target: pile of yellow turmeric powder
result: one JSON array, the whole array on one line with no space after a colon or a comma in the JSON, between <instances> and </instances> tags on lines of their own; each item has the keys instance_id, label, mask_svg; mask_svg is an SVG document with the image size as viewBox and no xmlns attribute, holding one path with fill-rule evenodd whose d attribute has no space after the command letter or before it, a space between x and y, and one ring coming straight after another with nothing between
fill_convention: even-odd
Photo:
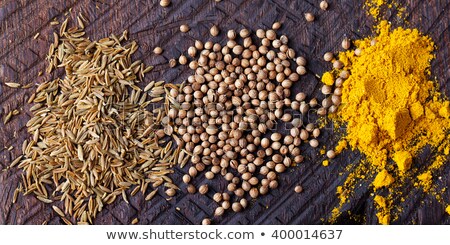
<instances>
[{"instance_id":1,"label":"pile of yellow turmeric powder","mask_svg":"<svg viewBox=\"0 0 450 245\"><path fill-rule=\"evenodd\" d=\"M428 193L433 193L439 198L438 191L433 189L433 182L438 176L432 175L447 162L450 150L450 103L438 90L436 83L430 80L430 63L433 58L434 42L427 36L422 34L416 29L392 28L388 21L382 20L375 26L376 36L354 41L355 50L339 53L338 59L344 64L344 68L325 73L322 78L323 83L332 84L334 79L342 70L348 70L350 75L343 84L342 95L342 103L333 119L346 124L346 134L336 146L336 152L339 153L349 146L353 150L358 150L366 157L348 177L344 184L336 189L340 199L340 205L334 209L330 221L333 222L340 214L344 205L352 194L357 179L372 178L373 194L379 223L388 224L396 218L395 212L402 212L392 204L402 200L393 200L402 195L399 191L403 185L408 184L419 188ZM419 169L419 163L414 159L427 144L435 151L433 163ZM372 2L370 11L378 15L377 7L381 7L385 1ZM450 206L445 209L450 215Z\"/></svg>"}]
</instances>

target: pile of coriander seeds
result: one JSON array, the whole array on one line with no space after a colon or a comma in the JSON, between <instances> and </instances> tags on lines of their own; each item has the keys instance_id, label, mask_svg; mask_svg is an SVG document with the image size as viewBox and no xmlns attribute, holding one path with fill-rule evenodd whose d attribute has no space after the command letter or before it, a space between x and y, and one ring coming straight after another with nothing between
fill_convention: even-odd
<instances>
[{"instance_id":1,"label":"pile of coriander seeds","mask_svg":"<svg viewBox=\"0 0 450 245\"><path fill-rule=\"evenodd\" d=\"M300 144L307 144L312 147L318 147L319 143L316 138L320 135L320 130L313 124L304 123L304 117L311 107L319 107L316 99L306 102L306 93L291 94L291 87L300 80L301 76L306 74L306 58L296 56L295 51L288 46L288 37L284 35L278 36L276 30L281 26L277 21L270 30L257 29L255 37L249 30L243 29L238 32L230 29L226 34L228 39L225 45L210 41L204 42L197 40L194 45L187 50L188 61L186 55L181 55L179 59L180 64L186 63L193 72L182 85L171 88L168 95L170 103L170 108L167 114L177 136L177 141L191 156L191 165L183 177L188 193L195 193L198 189L190 182L202 171L208 180L223 178L228 182L227 188L221 192L213 194L213 198L218 204L214 216L221 216L228 209L238 212L247 207L249 199L254 199L278 187L278 174L285 172L287 168L302 162L304 158L300 149ZM290 125L289 135L282 135L278 126L280 122ZM209 190L208 185L204 184L198 188L199 193L206 194ZM220 32L216 25L209 31L214 37ZM292 111L298 112L301 117L294 117ZM204 224L210 223L210 219L204 219ZM319 111L327 110L323 106Z\"/></svg>"}]
</instances>

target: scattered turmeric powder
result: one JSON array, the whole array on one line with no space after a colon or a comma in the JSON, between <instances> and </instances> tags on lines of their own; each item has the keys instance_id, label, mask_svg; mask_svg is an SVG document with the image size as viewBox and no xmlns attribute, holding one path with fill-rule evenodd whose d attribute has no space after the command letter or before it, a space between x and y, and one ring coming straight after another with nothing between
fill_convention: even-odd
<instances>
[{"instance_id":1,"label":"scattered turmeric powder","mask_svg":"<svg viewBox=\"0 0 450 245\"><path fill-rule=\"evenodd\" d=\"M339 142L335 150L337 154L349 145L354 150L359 150L367 159L363 163L371 165L365 168L376 170L368 174L374 181L372 182L376 196L374 200L377 205L379 223L386 224L391 222L392 200L379 194L380 189L388 189L390 194L402 185L392 183L399 181L411 183L425 192L430 192L433 188L433 172L438 169L447 161L450 150L450 103L438 92L434 82L429 80L430 72L430 63L433 58L434 44L430 37L422 34L416 29L406 29L399 27L392 30L390 24L382 19L376 27L376 37L357 40L354 44L358 52L352 50L339 53L338 58L345 66L341 69L326 72L322 77L322 82L328 85L333 84L335 76L343 70L349 71L351 76L343 83L342 96L342 103L338 110L335 119L347 124L346 136ZM436 160L424 172L419 173L413 163L413 158L428 144L437 154ZM366 6L372 16L379 17L381 7L390 7L398 5L392 3L386 6L386 0L366 0ZM360 172L348 176L346 183L337 190L341 202L337 210L346 202L351 188L349 178L359 178ZM335 220L340 213L334 209L331 220Z\"/></svg>"}]
</instances>

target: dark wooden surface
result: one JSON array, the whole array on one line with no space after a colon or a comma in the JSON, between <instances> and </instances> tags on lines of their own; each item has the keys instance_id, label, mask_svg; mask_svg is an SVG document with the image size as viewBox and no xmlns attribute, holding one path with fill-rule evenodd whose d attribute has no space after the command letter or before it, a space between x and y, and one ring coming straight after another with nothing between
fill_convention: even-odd
<instances>
[{"instance_id":1,"label":"dark wooden surface","mask_svg":"<svg viewBox=\"0 0 450 245\"><path fill-rule=\"evenodd\" d=\"M157 1L132 0L128 1L83 1L1 0L0 5L0 117L12 109L19 109L21 113L6 125L0 122L0 170L4 170L11 161L21 153L21 144L28 136L25 125L30 116L27 100L34 89L18 90L5 87L4 82L13 81L23 84L31 82L39 83L56 75L37 76L37 72L45 70L45 58L54 28L48 24L55 17L61 22L70 8L72 17L81 12L91 21L87 26L87 33L93 40L128 29L132 39L137 40L141 47L135 57L155 66L155 71L146 77L146 82L156 79L179 82L186 78L191 71L183 67L168 69L167 61L185 51L196 39L209 40L209 28L217 23L223 34L210 40L224 42L224 32L231 28L240 29L245 27L253 31L259 28L269 28L274 21L284 22L278 34L287 34L294 49L308 59L309 73L293 89L320 97L318 89L320 85L314 74L320 74L331 67L320 59L326 51L337 51L344 34L353 39L362 37L370 34L373 23L365 14L362 8L362 0L330 0L330 9L325 12L318 8L319 0L275 1L225 0L221 2L193 0L173 0L169 8L161 8ZM227 213L223 218L213 220L217 224L323 224L338 201L335 195L336 186L343 184L346 174L339 175L347 165L357 163L360 158L359 154L350 152L340 155L326 168L321 166L322 157L315 152L306 150L307 159L301 166L293 168L280 176L280 187L266 196L255 201L242 213ZM169 202L162 193L147 203L140 194L130 199L130 206L120 198L101 212L94 224L129 224L136 216L142 224L199 224L204 217L211 217L216 206L210 191L207 196L189 195L182 190ZM389 19L395 24L418 28L433 38L439 50L433 63L433 73L440 85L441 91L450 96L449 44L450 36L449 25L450 5L448 0L400 0L407 7L406 24L393 17ZM0 224L40 224L46 220L50 225L63 223L50 207L36 200L33 196L19 196L16 205L11 205L13 194L20 178L21 171L15 168L0 172ZM443 206L431 197L409 187L404 187L409 199L399 205L404 209L395 224L450 224L450 216L444 214ZM377 224L368 185L370 181L361 183L352 199L351 204L344 206L359 218L353 219L344 214L337 222L341 224ZM338 135L327 129L320 140L321 144L335 145ZM447 165L438 175L442 177L439 186L450 186L450 169ZM429 165L429 151L426 151L414 164ZM306 23L303 16L306 11L316 14L316 22ZM166 50L162 56L151 55L151 49L160 45ZM173 177L178 184L186 169L176 169ZM214 181L210 189L223 190L227 183ZM192 31L180 34L179 26L188 23ZM300 183L305 191L301 194L295 194L293 188ZM196 184L211 182L201 176L194 180ZM38 31L40 35L35 41L33 37ZM449 201L448 190L444 198ZM12 151L5 150L10 146L14 147Z\"/></svg>"}]
</instances>

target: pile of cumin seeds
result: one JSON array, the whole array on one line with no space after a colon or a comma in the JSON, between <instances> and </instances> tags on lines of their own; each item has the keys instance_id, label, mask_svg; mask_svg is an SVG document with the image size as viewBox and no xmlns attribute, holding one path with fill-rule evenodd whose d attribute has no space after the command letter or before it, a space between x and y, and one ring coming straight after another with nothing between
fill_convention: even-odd
<instances>
[{"instance_id":1,"label":"pile of cumin seeds","mask_svg":"<svg viewBox=\"0 0 450 245\"><path fill-rule=\"evenodd\" d=\"M23 169L21 189L25 195L33 194L43 203L52 203L53 207L65 223L70 224L75 221L81 224L93 223L94 219L106 204L111 204L119 197L128 202L126 190L130 189L132 195L142 192L148 201L156 194L158 186L165 186L167 194L173 195L178 188L167 175L174 171L170 169L178 161L180 149L172 150L172 143L163 139L164 131L161 123L165 115L165 109L151 103L163 99L158 97L152 99L136 85L152 67L147 67L138 60L134 62L131 57L139 47L134 41L123 44L127 39L126 31L119 37L112 35L94 42L85 37L83 18L78 17L78 26L68 28L68 19L62 23L59 34L54 33L54 41L50 46L48 57L49 64L47 72L62 67L65 71L64 77L40 84L30 99L32 116L26 125L31 138L23 147L23 158L17 167ZM164 89L162 83L155 83L151 87ZM62 202L64 207L59 210L57 202ZM153 105L155 109L146 110Z\"/></svg>"}]
</instances>

